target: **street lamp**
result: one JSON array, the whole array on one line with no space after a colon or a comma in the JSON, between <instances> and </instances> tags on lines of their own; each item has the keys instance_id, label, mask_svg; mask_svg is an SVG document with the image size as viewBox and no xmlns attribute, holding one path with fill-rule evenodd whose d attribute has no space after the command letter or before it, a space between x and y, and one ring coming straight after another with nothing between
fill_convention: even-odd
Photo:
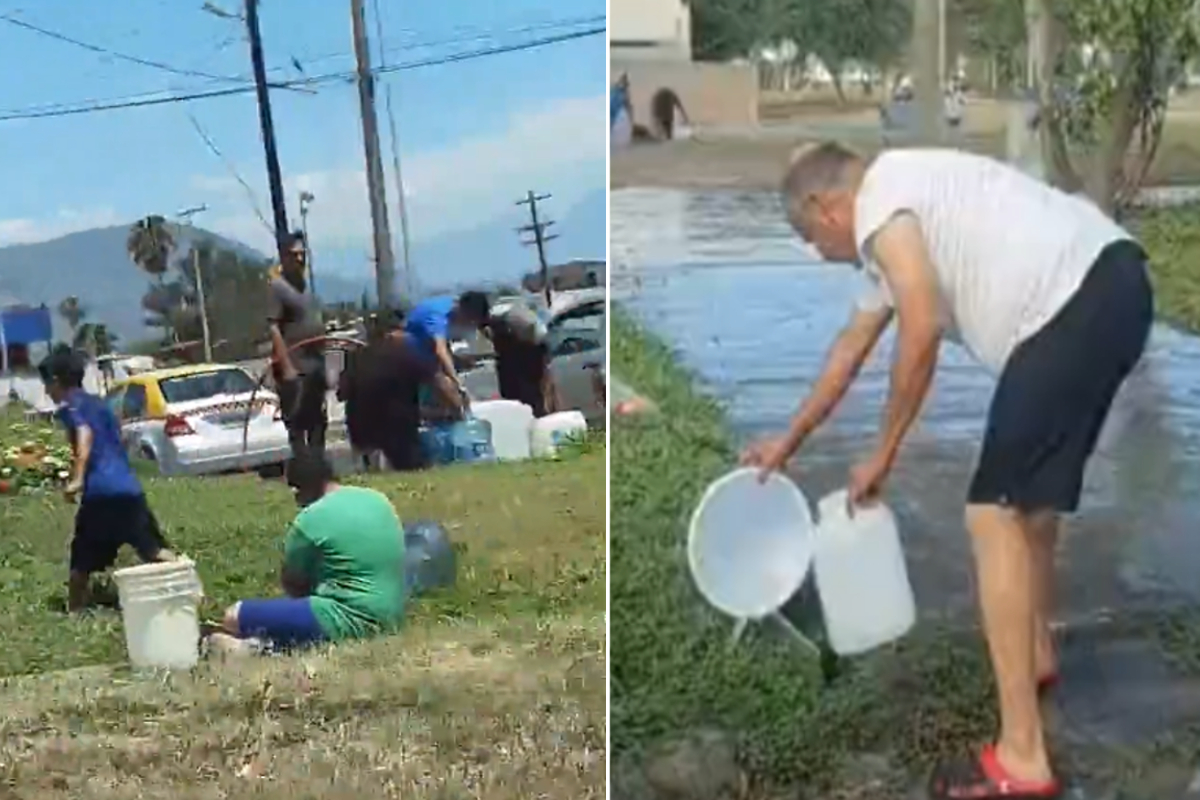
<instances>
[{"instance_id":1,"label":"street lamp","mask_svg":"<svg viewBox=\"0 0 1200 800\"><path fill-rule=\"evenodd\" d=\"M200 266L200 257L198 248L194 239L191 243L192 266L195 284L197 289L202 331L203 352L206 363L212 363L213 359L211 340L203 278ZM209 209L206 204L196 206L179 211L176 216L182 225L191 225L194 216Z\"/></svg>"},{"instance_id":2,"label":"street lamp","mask_svg":"<svg viewBox=\"0 0 1200 800\"><path fill-rule=\"evenodd\" d=\"M301 228L304 235L305 254L308 270L308 284L311 292L315 297L316 291L313 269L313 259L311 246L308 233L308 214L310 205L315 199L315 195L307 190L301 190L299 194L299 207L301 219Z\"/></svg>"}]
</instances>

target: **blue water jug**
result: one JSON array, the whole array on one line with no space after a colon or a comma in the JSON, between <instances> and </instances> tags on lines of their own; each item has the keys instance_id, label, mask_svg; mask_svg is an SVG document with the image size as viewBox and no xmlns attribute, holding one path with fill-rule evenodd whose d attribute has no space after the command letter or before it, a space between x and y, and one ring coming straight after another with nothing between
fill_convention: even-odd
<instances>
[{"instance_id":1,"label":"blue water jug","mask_svg":"<svg viewBox=\"0 0 1200 800\"><path fill-rule=\"evenodd\" d=\"M420 438L422 449L428 463L432 465L442 465L460 462L470 463L495 460L495 456L492 444L490 423L473 417L461 421L432 423L421 431Z\"/></svg>"},{"instance_id":2,"label":"blue water jug","mask_svg":"<svg viewBox=\"0 0 1200 800\"><path fill-rule=\"evenodd\" d=\"M412 597L433 589L452 586L456 579L456 554L443 526L434 521L420 520L404 525L405 545L405 584L408 596Z\"/></svg>"}]
</instances>

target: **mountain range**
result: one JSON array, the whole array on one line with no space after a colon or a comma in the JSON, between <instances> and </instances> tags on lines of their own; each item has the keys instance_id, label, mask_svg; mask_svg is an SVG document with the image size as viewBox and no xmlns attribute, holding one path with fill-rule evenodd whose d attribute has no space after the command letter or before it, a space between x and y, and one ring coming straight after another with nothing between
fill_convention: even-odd
<instances>
[{"instance_id":1,"label":"mountain range","mask_svg":"<svg viewBox=\"0 0 1200 800\"><path fill-rule=\"evenodd\" d=\"M148 276L131 262L126 247L128 225L84 230L44 242L0 247L0 306L18 303L56 307L66 296L78 296L87 310L87 321L102 322L125 341L141 340L153 334L145 325L141 299L151 284ZM523 274L533 268L537 260L532 250L522 246L511 224L501 219L474 229L416 242L411 257L420 277L418 293L488 283L517 284ZM554 228L560 237L548 247L551 262L561 262L576 258L603 258L606 236L606 196L598 190L573 207ZM317 244L317 289L323 301L330 303L356 301L374 286L369 272L355 277L321 269L322 254ZM266 262L267 257L252 247L198 227L177 237L182 252L188 239L201 236L212 239L217 245ZM55 336L65 339L66 323L54 314Z\"/></svg>"}]
</instances>

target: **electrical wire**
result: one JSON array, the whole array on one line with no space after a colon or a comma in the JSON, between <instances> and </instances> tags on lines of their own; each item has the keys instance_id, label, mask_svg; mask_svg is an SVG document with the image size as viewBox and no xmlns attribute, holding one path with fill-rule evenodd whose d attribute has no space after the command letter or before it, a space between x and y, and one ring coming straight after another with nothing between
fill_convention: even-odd
<instances>
[{"instance_id":1,"label":"electrical wire","mask_svg":"<svg viewBox=\"0 0 1200 800\"><path fill-rule=\"evenodd\" d=\"M207 80L195 86L170 86L165 90L154 90L106 98L35 104L23 107L0 110L0 119L12 114L23 115L46 111L75 111L81 107L118 105L128 103L135 108L142 100L156 100L162 102L172 102L175 93L203 95L212 90L205 88L205 84L212 84L214 80ZM473 35L419 40L389 48L387 52L395 52L480 41L509 35L582 25L599 25L605 22L605 15L593 15L584 17L559 19L526 25L501 32L483 32ZM349 56L344 51L309 58L293 59L307 66ZM231 78L220 77L218 82L240 81L248 88L253 86L253 76L248 73ZM272 88L295 88L295 80L309 81L308 75L303 78L281 83L273 82L267 84ZM287 67L277 65L268 69L268 74L276 74L285 71ZM235 36L225 40L219 47L218 51L239 38ZM348 69L343 73L348 75L354 70Z\"/></svg>"},{"instance_id":2,"label":"electrical wire","mask_svg":"<svg viewBox=\"0 0 1200 800\"><path fill-rule=\"evenodd\" d=\"M197 118L189 111L187 116L193 127L208 149L222 162L226 169L239 184L247 194L252 209L259 221L267 232L274 236L274 229L267 221L259 206L258 199L253 189L237 170L235 165L226 157L209 134L205 130Z\"/></svg>"},{"instance_id":3,"label":"electrical wire","mask_svg":"<svg viewBox=\"0 0 1200 800\"><path fill-rule=\"evenodd\" d=\"M78 107L0 113L0 121L42 119L171 104L239 95L255 91L253 84L240 86L124 101L101 101ZM403 62L372 69L372 73L377 75L449 64L536 49L564 42L605 34L607 28L602 26L573 32L543 37L525 42L476 49L448 55ZM302 88L338 82L352 82L355 78L354 71L344 71L272 84L273 88Z\"/></svg>"},{"instance_id":4,"label":"electrical wire","mask_svg":"<svg viewBox=\"0 0 1200 800\"><path fill-rule=\"evenodd\" d=\"M219 75L201 71L176 67L169 64L132 55L74 38L50 29L44 28L20 19L10 14L0 14L0 20L34 33L95 53L118 60L182 76L206 78L211 80L223 82L241 82L243 78Z\"/></svg>"},{"instance_id":5,"label":"electrical wire","mask_svg":"<svg viewBox=\"0 0 1200 800\"><path fill-rule=\"evenodd\" d=\"M244 83L246 76L224 76L198 70L176 67L166 63L139 57L74 38L61 33L26 22L9 14L0 14L0 20L43 36L75 46L79 48L121 61L181 76L205 78L218 83ZM284 89L293 88L269 82L271 88Z\"/></svg>"}]
</instances>

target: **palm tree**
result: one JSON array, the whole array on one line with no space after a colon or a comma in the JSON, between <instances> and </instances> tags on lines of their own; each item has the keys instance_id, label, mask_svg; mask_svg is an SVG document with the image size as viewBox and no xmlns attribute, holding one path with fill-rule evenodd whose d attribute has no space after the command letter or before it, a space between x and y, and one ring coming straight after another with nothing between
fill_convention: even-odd
<instances>
[{"instance_id":1,"label":"palm tree","mask_svg":"<svg viewBox=\"0 0 1200 800\"><path fill-rule=\"evenodd\" d=\"M162 215L150 215L133 224L128 233L126 244L127 253L138 268L154 279L161 288L170 266L170 258L176 243L169 224ZM174 341L175 337L172 328L168 326L163 330L168 342Z\"/></svg>"},{"instance_id":2,"label":"palm tree","mask_svg":"<svg viewBox=\"0 0 1200 800\"><path fill-rule=\"evenodd\" d=\"M107 355L113 352L119 337L110 331L104 323L84 323L78 329L74 338L74 348L85 350L94 357Z\"/></svg>"},{"instance_id":3,"label":"palm tree","mask_svg":"<svg viewBox=\"0 0 1200 800\"><path fill-rule=\"evenodd\" d=\"M161 283L170 266L170 256L176 244L167 220L162 215L150 215L132 225L128 234L126 245L128 255L137 267Z\"/></svg>"},{"instance_id":4,"label":"palm tree","mask_svg":"<svg viewBox=\"0 0 1200 800\"><path fill-rule=\"evenodd\" d=\"M81 303L78 297L74 296L68 296L61 301L57 309L59 314L67 323L72 333L73 339L78 331L80 325L87 315L87 310Z\"/></svg>"}]
</instances>

